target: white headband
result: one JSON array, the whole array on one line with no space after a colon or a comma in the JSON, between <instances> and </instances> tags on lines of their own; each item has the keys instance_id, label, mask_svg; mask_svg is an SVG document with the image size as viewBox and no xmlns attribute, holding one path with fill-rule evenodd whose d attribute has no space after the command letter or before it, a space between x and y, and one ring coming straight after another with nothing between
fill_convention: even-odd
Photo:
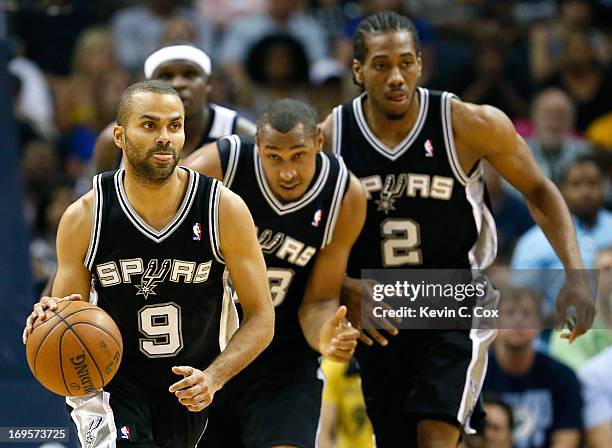
<instances>
[{"instance_id":1,"label":"white headband","mask_svg":"<svg viewBox=\"0 0 612 448\"><path fill-rule=\"evenodd\" d=\"M204 73L208 76L211 72L211 61L208 55L201 50L195 47L187 45L176 45L162 48L159 50L151 54L146 60L144 66L144 71L146 79L151 79L156 69L161 65L169 61L182 60L190 61L200 66Z\"/></svg>"}]
</instances>

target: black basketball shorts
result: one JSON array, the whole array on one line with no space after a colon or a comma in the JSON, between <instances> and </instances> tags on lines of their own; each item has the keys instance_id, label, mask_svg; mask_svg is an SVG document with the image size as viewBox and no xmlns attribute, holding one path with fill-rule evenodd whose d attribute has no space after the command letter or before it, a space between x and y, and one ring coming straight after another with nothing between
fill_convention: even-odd
<instances>
[{"instance_id":1,"label":"black basketball shorts","mask_svg":"<svg viewBox=\"0 0 612 448\"><path fill-rule=\"evenodd\" d=\"M468 433L475 433L483 423L484 414L480 408L479 397L486 371L488 349L496 334L496 330L401 330L398 336L391 337L388 347L359 345L356 353L360 366L367 411L373 426L378 448L392 448L416 446L416 427L420 420L437 420L455 425Z\"/></svg>"},{"instance_id":2,"label":"black basketball shorts","mask_svg":"<svg viewBox=\"0 0 612 448\"><path fill-rule=\"evenodd\" d=\"M208 409L195 413L189 411L185 406L180 404L175 396L166 389L154 392L145 390L118 374L103 391L83 397L67 397L66 400L71 418L76 427L81 447L105 447L122 446L154 448L195 447L206 429Z\"/></svg>"},{"instance_id":3,"label":"black basketball shorts","mask_svg":"<svg viewBox=\"0 0 612 448\"><path fill-rule=\"evenodd\" d=\"M202 448L266 448L278 445L288 445L303 448L314 448L319 422L323 381L319 372L319 364L316 359L310 358L297 363L284 360L282 364L275 362L271 364L259 363L249 368L245 375L241 374L215 395L215 399L211 408L209 424L201 443Z\"/></svg>"}]
</instances>

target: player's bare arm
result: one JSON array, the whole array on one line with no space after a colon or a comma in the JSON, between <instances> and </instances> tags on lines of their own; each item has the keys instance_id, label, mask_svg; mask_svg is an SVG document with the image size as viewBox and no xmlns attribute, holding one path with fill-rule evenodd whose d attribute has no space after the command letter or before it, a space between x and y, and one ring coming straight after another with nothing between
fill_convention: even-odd
<instances>
[{"instance_id":1,"label":"player's bare arm","mask_svg":"<svg viewBox=\"0 0 612 448\"><path fill-rule=\"evenodd\" d=\"M194 170L204 175L215 178L222 181L224 175L216 141L203 146L194 151L185 159L184 164Z\"/></svg>"},{"instance_id":2,"label":"player's bare arm","mask_svg":"<svg viewBox=\"0 0 612 448\"><path fill-rule=\"evenodd\" d=\"M248 208L239 197L224 187L221 193L219 214L220 244L225 262L232 278L232 282L240 299L243 312L243 319L241 325L229 342L225 350L203 371L187 366L174 367L172 371L185 377L168 388L190 411L197 412L208 406L212 401L215 393L259 355L271 341L274 333L274 312L267 279L265 263L256 236L254 224Z\"/></svg>"},{"instance_id":3,"label":"player's bare arm","mask_svg":"<svg viewBox=\"0 0 612 448\"><path fill-rule=\"evenodd\" d=\"M319 127L322 132L324 140L323 144L323 148L331 152L331 147L333 139L333 114L329 113L322 123L319 123Z\"/></svg>"},{"instance_id":4,"label":"player's bare arm","mask_svg":"<svg viewBox=\"0 0 612 448\"><path fill-rule=\"evenodd\" d=\"M351 248L362 230L366 214L366 198L364 190L357 178L351 174L349 185L340 210L332 242L317 254L314 267L309 277L304 296L299 312L300 324L306 339L311 347L334 361L349 361L356 346L356 340L360 333L357 329L350 327L345 319L347 309L343 306L339 307L339 298Z\"/></svg>"},{"instance_id":5,"label":"player's bare arm","mask_svg":"<svg viewBox=\"0 0 612 448\"><path fill-rule=\"evenodd\" d=\"M468 173L479 159L486 158L498 172L524 195L531 214L536 222L542 229L566 269L568 279L557 300L557 325L562 326L565 321L565 311L570 306L575 305L577 310L576 328L572 329L570 340L584 333L591 324L594 316L594 304L584 278L580 271L585 268L579 251L575 232L570 213L560 193L553 183L540 171L525 141L516 132L509 118L500 110L490 106L479 106L454 100L452 106L453 129L458 156L464 172Z\"/></svg>"},{"instance_id":6,"label":"player's bare arm","mask_svg":"<svg viewBox=\"0 0 612 448\"><path fill-rule=\"evenodd\" d=\"M88 247L90 239L92 220L93 192L92 190L70 206L65 212L60 221L56 239L58 266L51 296L44 296L34 305L32 313L28 316L23 334L24 345L36 319L45 320L45 309L55 310L59 302L66 300L88 300L91 280L91 275L83 263Z\"/></svg>"}]
</instances>

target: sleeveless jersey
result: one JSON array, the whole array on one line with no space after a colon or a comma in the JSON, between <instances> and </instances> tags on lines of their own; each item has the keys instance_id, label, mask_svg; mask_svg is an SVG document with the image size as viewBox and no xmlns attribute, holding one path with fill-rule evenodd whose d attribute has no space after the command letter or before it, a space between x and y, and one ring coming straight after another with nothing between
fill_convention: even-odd
<instances>
[{"instance_id":1,"label":"sleeveless jersey","mask_svg":"<svg viewBox=\"0 0 612 448\"><path fill-rule=\"evenodd\" d=\"M255 363L259 363L271 358L287 360L314 354L305 341L298 319L298 310L318 251L332 241L335 225L344 195L348 186L349 174L342 160L332 155L321 153L317 158L316 171L310 186L302 198L290 203L283 203L276 198L269 187L253 138L232 136L221 139L218 143L224 174L224 185L242 197L249 208L257 228L259 241L266 262L270 287L276 313L274 340Z\"/></svg>"},{"instance_id":2,"label":"sleeveless jersey","mask_svg":"<svg viewBox=\"0 0 612 448\"><path fill-rule=\"evenodd\" d=\"M180 378L171 372L172 366L185 365L204 370L225 347L227 338L233 330L227 327L236 313L230 294L226 294L226 271L219 245L218 211L221 183L183 167L178 167L187 172L189 178L187 190L177 213L164 229L158 231L147 224L137 213L129 202L124 186L125 173L123 169L98 175L94 179L95 204L91 239L84 264L92 272L92 292L89 300L106 311L116 322L122 335L124 352L118 375L156 391L167 393L167 388Z\"/></svg>"},{"instance_id":3,"label":"sleeveless jersey","mask_svg":"<svg viewBox=\"0 0 612 448\"><path fill-rule=\"evenodd\" d=\"M361 234L351 253L348 270L350 276L359 277L361 269L400 268L454 268L459 269L484 268L494 260L496 252L496 232L492 215L486 204L486 191L480 163L470 175L463 172L456 153L451 122L451 94L418 88L419 109L417 119L402 141L394 148L390 148L377 138L367 124L363 107L365 93L348 103L336 107L333 111L333 131L332 150L337 155L341 155L349 169L359 178L367 193L368 200L367 219Z\"/></svg>"}]
</instances>

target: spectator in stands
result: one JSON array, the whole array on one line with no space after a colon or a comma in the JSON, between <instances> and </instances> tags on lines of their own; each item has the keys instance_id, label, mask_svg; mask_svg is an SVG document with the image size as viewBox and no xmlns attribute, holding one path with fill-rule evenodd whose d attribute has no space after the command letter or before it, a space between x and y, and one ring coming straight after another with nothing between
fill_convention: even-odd
<instances>
[{"instance_id":1,"label":"spectator in stands","mask_svg":"<svg viewBox=\"0 0 612 448\"><path fill-rule=\"evenodd\" d=\"M309 62L305 50L300 41L287 34L273 34L264 38L253 47L249 53L245 67L250 81L250 90L252 101L251 106L256 115L263 113L271 102L284 98L289 97L306 101L307 87L309 80Z\"/></svg>"},{"instance_id":2,"label":"spectator in stands","mask_svg":"<svg viewBox=\"0 0 612 448\"><path fill-rule=\"evenodd\" d=\"M596 254L600 249L612 245L612 212L603 208L605 181L601 168L593 157L587 155L579 157L571 164L567 168L560 178L560 188L570 211L573 215L581 255L587 269L594 268ZM562 269L561 261L557 257L542 231L536 226L531 229L520 238L513 254L512 265L513 269Z\"/></svg>"},{"instance_id":3,"label":"spectator in stands","mask_svg":"<svg viewBox=\"0 0 612 448\"><path fill-rule=\"evenodd\" d=\"M244 67L251 52L255 46L268 36L276 34L287 34L302 44L310 64L328 55L326 33L315 20L300 10L298 2L291 0L266 0L266 11L261 14L243 18L235 22L228 28L221 45L220 58L227 72L232 78L237 91L237 97L245 106L253 101L250 95L248 77L245 72Z\"/></svg>"},{"instance_id":4,"label":"spectator in stands","mask_svg":"<svg viewBox=\"0 0 612 448\"><path fill-rule=\"evenodd\" d=\"M584 32L588 40L592 42L597 59L603 63L608 62L603 36L591 26L592 13L591 6L587 0L560 0L557 17L552 21L542 23L532 26L530 33L530 55L532 79L537 83L543 82L554 74L563 63L563 49L566 44L566 40L569 34L578 31Z\"/></svg>"},{"instance_id":5,"label":"spectator in stands","mask_svg":"<svg viewBox=\"0 0 612 448\"><path fill-rule=\"evenodd\" d=\"M549 87L558 87L567 92L576 106L576 130L582 134L594 120L612 110L612 91L609 87L612 82L612 75L609 65L602 64L596 57L596 48L586 32L582 31L572 31L567 34L564 42L563 51L559 67L542 85Z\"/></svg>"},{"instance_id":6,"label":"spectator in stands","mask_svg":"<svg viewBox=\"0 0 612 448\"><path fill-rule=\"evenodd\" d=\"M610 381L610 374L612 371L612 346L590 360L579 372L579 376L583 384L585 406L584 407L584 420L586 432L586 440L588 448L609 448L612 444L612 381Z\"/></svg>"},{"instance_id":7,"label":"spectator in stands","mask_svg":"<svg viewBox=\"0 0 612 448\"><path fill-rule=\"evenodd\" d=\"M590 152L590 147L584 140L573 135L575 120L575 111L571 100L565 92L557 88L549 88L539 93L534 100L532 107L532 118L534 126L534 134L526 140L539 166L546 176L558 184L561 173L579 156Z\"/></svg>"},{"instance_id":8,"label":"spectator in stands","mask_svg":"<svg viewBox=\"0 0 612 448\"><path fill-rule=\"evenodd\" d=\"M484 409L486 413L486 417L484 429L482 433L482 444L479 448L514 448L512 432L514 427L514 421L512 409L508 404L501 400L489 398L484 404Z\"/></svg>"},{"instance_id":9,"label":"spectator in stands","mask_svg":"<svg viewBox=\"0 0 612 448\"><path fill-rule=\"evenodd\" d=\"M500 397L511 406L516 423L513 434L516 448L539 448L549 447L578 448L582 423L582 401L580 385L576 376L572 370L548 356L535 350L534 342L543 324L538 295L532 291L524 289L509 289L503 291L501 296L499 330L492 355L489 360L484 386L485 399L492 393Z\"/></svg>"},{"instance_id":10,"label":"spectator in stands","mask_svg":"<svg viewBox=\"0 0 612 448\"><path fill-rule=\"evenodd\" d=\"M214 59L216 55L213 43L213 36L214 30L213 25L205 20L191 8L183 7L175 0L146 0L144 4L136 5L119 10L112 19L112 28L116 41L121 43L117 49L118 60L122 67L134 73L140 72L146 58L160 47L169 23L172 23L173 19L182 18L191 24L197 35L195 46L206 52Z\"/></svg>"},{"instance_id":11,"label":"spectator in stands","mask_svg":"<svg viewBox=\"0 0 612 448\"><path fill-rule=\"evenodd\" d=\"M603 350L612 345L612 297L612 245L598 252L594 268L598 270L599 278L597 292L598 311L591 328L586 334L575 340L570 344L568 340L562 337L562 333L554 333L551 338L550 345L550 352L552 356L568 365L575 370L579 369L591 358Z\"/></svg>"}]
</instances>

